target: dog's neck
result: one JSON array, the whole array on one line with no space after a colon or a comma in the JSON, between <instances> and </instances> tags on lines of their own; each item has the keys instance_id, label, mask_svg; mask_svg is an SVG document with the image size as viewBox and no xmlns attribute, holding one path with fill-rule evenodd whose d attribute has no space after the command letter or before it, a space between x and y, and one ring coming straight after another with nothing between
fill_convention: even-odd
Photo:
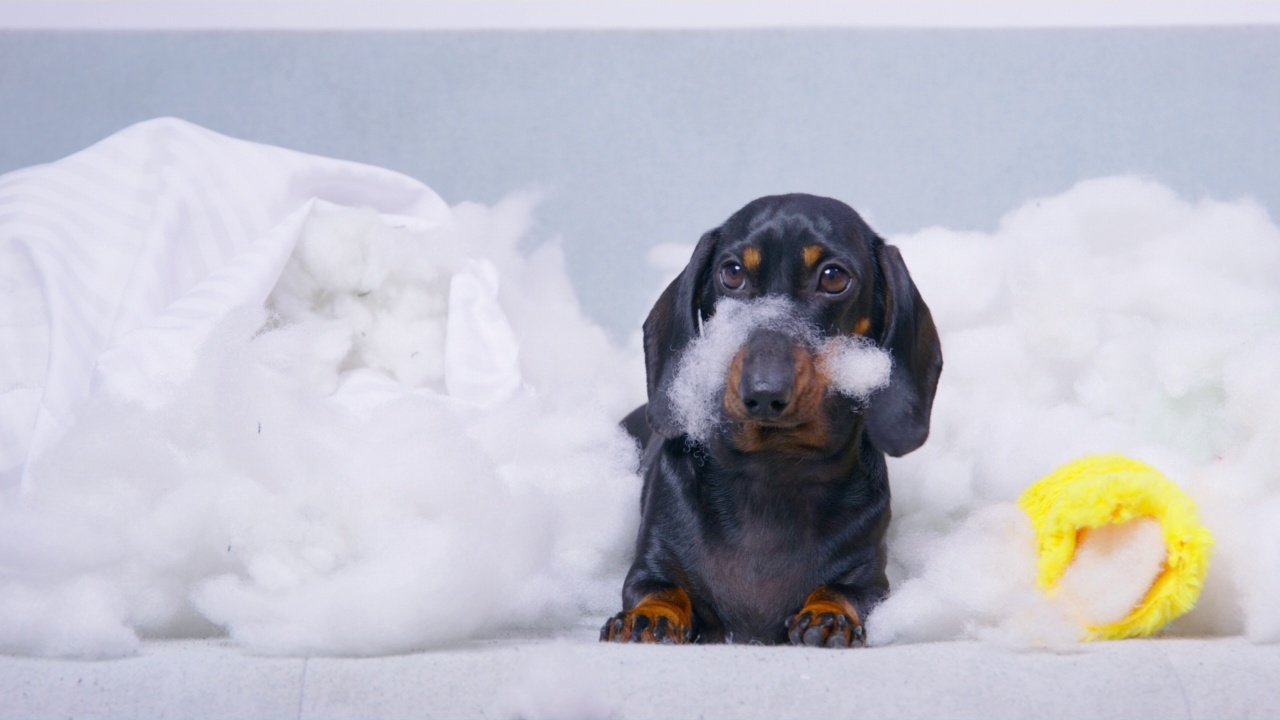
<instances>
[{"instance_id":1,"label":"dog's neck","mask_svg":"<svg viewBox=\"0 0 1280 720\"><path fill-rule=\"evenodd\" d=\"M713 435L705 446L706 453L719 472L737 478L741 482L753 482L789 484L838 481L860 473L870 456L881 456L869 443L865 434L861 415L851 412L830 413L821 420L822 427L772 428L751 427L744 423L725 422Z\"/></svg>"}]
</instances>

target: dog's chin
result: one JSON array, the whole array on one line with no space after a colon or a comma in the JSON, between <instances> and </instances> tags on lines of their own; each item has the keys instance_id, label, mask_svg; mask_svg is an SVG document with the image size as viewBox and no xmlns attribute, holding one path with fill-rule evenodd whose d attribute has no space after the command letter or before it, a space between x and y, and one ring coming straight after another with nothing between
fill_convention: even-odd
<instances>
[{"instance_id":1,"label":"dog's chin","mask_svg":"<svg viewBox=\"0 0 1280 720\"><path fill-rule=\"evenodd\" d=\"M790 453L809 453L824 448L829 444L830 432L825 418L821 416L764 421L753 418L737 418L730 416L726 425L726 435L729 443L738 451L746 453L767 452Z\"/></svg>"}]
</instances>

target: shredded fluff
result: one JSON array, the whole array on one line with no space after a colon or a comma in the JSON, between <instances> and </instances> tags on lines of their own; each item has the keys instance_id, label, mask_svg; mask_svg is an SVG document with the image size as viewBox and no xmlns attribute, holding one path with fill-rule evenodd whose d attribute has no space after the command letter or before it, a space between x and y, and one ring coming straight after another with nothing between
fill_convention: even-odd
<instances>
[{"instance_id":1,"label":"shredded fluff","mask_svg":"<svg viewBox=\"0 0 1280 720\"><path fill-rule=\"evenodd\" d=\"M864 402L868 401L874 393L888 385L892 363L892 356L869 339L859 336L834 337L826 342L821 351L822 371L829 379L831 389L844 396Z\"/></svg>"},{"instance_id":2,"label":"shredded fluff","mask_svg":"<svg viewBox=\"0 0 1280 720\"><path fill-rule=\"evenodd\" d=\"M1039 597L1023 551L1001 550L1019 511L1011 504L1028 486L1066 462L1087 454L1119 452L1154 466L1191 496L1216 543L1198 605L1166 628L1166 633L1246 634L1256 641L1280 642L1280 568L1275 517L1280 495L1280 283L1280 230L1256 202L1185 201L1160 184L1119 176L1082 183L1060 195L1032 201L1006 216L992 235L934 228L894 239L939 327L946 364L936 397L930 438L923 448L890 464L894 519L889 538L891 595L868 620L871 643L975 637L996 638L1022 646L1080 637L1068 607ZM1129 583L1088 583L1076 599L1110 613L1133 602ZM1146 583L1151 557L1122 559L1135 585ZM1005 525L982 521L998 508L1009 517Z\"/></svg>"},{"instance_id":3,"label":"shredded fluff","mask_svg":"<svg viewBox=\"0 0 1280 720\"><path fill-rule=\"evenodd\" d=\"M458 206L453 228L407 237L359 212L318 229L325 248L303 249L271 300L277 319L254 307L228 318L188 377L156 379L156 404L99 393L34 472L33 496L0 510L0 649L8 653L101 656L133 653L141 639L220 635L258 653L392 654L510 627L570 626L615 612L638 521L634 446L615 422L644 399L644 371L638 343L622 351L580 313L556 246L518 253L517 240L528 225L528 201L495 207ZM895 238L940 330L946 360L926 446L890 464L894 519L888 536L892 594L867 620L871 643L977 638L1019 646L1076 641L1078 624L1037 592L1034 533L1014 501L1034 480L1086 453L1121 452L1153 464L1192 496L1217 543L1199 605L1167 631L1280 642L1280 230L1256 202L1185 201L1158 184L1131 178L1095 180L1014 210L989 234L935 228ZM473 276L472 298L493 297L517 341L518 385L508 394L464 402L448 390L446 354L451 277ZM786 307L766 303L719 312L686 360L683 384L691 424L705 432L705 404L745 331L727 317L786 322ZM1100 607L1123 607L1134 589L1102 581L1080 593ZM599 711L588 697L571 708L548 706L543 714ZM496 288L467 259L493 265ZM843 393L874 385L851 380ZM489 369L505 374L509 357Z\"/></svg>"},{"instance_id":4,"label":"shredded fluff","mask_svg":"<svg viewBox=\"0 0 1280 720\"><path fill-rule=\"evenodd\" d=\"M679 365L668 392L678 425L694 442L706 442L722 417L721 404L730 364L754 330L771 330L792 336L804 347L816 349L824 372L831 380L831 390L862 401L887 383L891 362L889 354L864 338L856 337L823 338L816 327L806 318L789 298L770 295L746 301L726 297L717 302L713 316L703 325L702 334L693 340L678 360Z\"/></svg>"},{"instance_id":5,"label":"shredded fluff","mask_svg":"<svg viewBox=\"0 0 1280 720\"><path fill-rule=\"evenodd\" d=\"M137 397L97 394L60 442L33 468L34 492L23 504L0 508L0 648L5 652L96 657L133 653L142 639L226 634L255 653L365 655L405 652L507 628L576 622L579 612L612 613L637 522L636 448L616 420L643 400L643 374L628 383L629 359L580 313L554 243L524 255L515 246L529 224L530 199L517 198L491 209L467 204L453 209L453 226L426 232L353 208L312 219L270 300L273 311L250 307L231 314L199 352L189 376L156 382ZM489 318L484 339L467 327L471 343L502 350L519 337L519 355L465 360L447 326L458 315ZM446 368L474 381L459 391Z\"/></svg>"},{"instance_id":6,"label":"shredded fluff","mask_svg":"<svg viewBox=\"0 0 1280 720\"><path fill-rule=\"evenodd\" d=\"M1082 626L1104 625L1121 621L1142 602L1162 569L1166 555L1163 533L1159 522L1150 518L1139 518L1121 524L1105 525L1085 534L1077 548L1071 564L1058 583L1057 594Z\"/></svg>"}]
</instances>

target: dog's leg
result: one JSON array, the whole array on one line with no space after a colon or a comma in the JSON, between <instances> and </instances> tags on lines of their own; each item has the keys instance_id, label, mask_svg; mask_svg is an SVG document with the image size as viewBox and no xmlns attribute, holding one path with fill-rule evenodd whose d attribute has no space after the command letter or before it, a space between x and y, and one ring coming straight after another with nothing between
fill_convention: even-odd
<instances>
[{"instance_id":1,"label":"dog's leg","mask_svg":"<svg viewBox=\"0 0 1280 720\"><path fill-rule=\"evenodd\" d=\"M607 621L601 629L599 640L617 642L674 643L686 643L692 641L693 614L691 601L684 589L674 586L646 593L631 610L624 610Z\"/></svg>"},{"instance_id":2,"label":"dog's leg","mask_svg":"<svg viewBox=\"0 0 1280 720\"><path fill-rule=\"evenodd\" d=\"M851 599L845 592L830 585L823 585L809 595L800 611L785 623L791 644L838 648L859 647L865 645L865 632L858 614Z\"/></svg>"}]
</instances>

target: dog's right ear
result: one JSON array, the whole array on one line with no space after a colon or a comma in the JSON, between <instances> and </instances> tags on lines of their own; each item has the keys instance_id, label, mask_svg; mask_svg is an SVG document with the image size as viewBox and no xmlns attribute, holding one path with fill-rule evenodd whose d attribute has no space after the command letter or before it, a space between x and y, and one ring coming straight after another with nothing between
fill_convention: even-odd
<instances>
[{"instance_id":1,"label":"dog's right ear","mask_svg":"<svg viewBox=\"0 0 1280 720\"><path fill-rule=\"evenodd\" d=\"M710 267L720 235L720 230L716 229L704 234L697 244L686 267L669 285L658 299L643 325L644 346L648 394L647 418L651 428L667 437L675 437L682 433L673 417L668 391L677 369L679 357L694 337L699 334L699 304L704 285L710 275Z\"/></svg>"}]
</instances>

